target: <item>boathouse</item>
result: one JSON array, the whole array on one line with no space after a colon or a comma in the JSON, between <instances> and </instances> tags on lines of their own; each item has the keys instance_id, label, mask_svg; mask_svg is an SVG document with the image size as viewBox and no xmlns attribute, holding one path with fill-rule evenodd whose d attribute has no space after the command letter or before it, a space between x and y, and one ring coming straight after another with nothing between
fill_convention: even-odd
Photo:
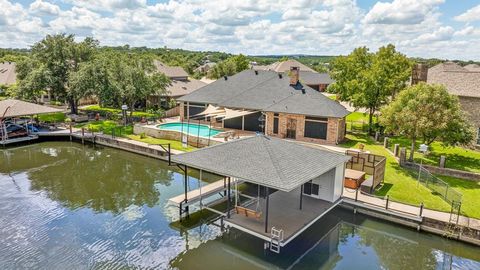
<instances>
[{"instance_id":1,"label":"boathouse","mask_svg":"<svg viewBox=\"0 0 480 270\"><path fill-rule=\"evenodd\" d=\"M196 151L173 156L171 160L184 167L184 174L189 167L217 174L226 177L226 187L227 207L223 220L224 224L237 229L264 240L274 252L279 252L281 247L286 245L337 205L341 200L343 188L345 165L349 160L349 156L335 152L311 147L294 142L262 135L258 135L209 147ZM252 197L248 200L239 200L240 192L238 188L238 183L246 183L250 185L257 186L259 190L258 197ZM182 204L186 205L197 197L190 197L185 189L184 199L180 204L180 214L185 213L188 209L182 209ZM198 192L202 196L202 191Z\"/></svg>"}]
</instances>

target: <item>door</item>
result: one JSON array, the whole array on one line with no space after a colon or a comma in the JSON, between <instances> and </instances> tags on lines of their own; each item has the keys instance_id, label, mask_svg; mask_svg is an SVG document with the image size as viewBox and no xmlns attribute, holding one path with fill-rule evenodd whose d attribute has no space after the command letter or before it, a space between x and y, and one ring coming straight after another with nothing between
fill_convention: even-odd
<instances>
[{"instance_id":1,"label":"door","mask_svg":"<svg viewBox=\"0 0 480 270\"><path fill-rule=\"evenodd\" d=\"M291 118L287 118L286 131L286 138L295 139L296 139L296 121L297 123L296 119Z\"/></svg>"}]
</instances>

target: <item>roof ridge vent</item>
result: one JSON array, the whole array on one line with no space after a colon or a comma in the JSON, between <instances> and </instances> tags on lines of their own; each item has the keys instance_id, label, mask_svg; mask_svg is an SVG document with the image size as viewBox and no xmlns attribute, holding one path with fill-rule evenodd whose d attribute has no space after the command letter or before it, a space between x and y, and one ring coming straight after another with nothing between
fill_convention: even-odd
<instances>
[{"instance_id":1,"label":"roof ridge vent","mask_svg":"<svg viewBox=\"0 0 480 270\"><path fill-rule=\"evenodd\" d=\"M255 75L258 75L258 70L254 70Z\"/></svg>"},{"instance_id":2,"label":"roof ridge vent","mask_svg":"<svg viewBox=\"0 0 480 270\"><path fill-rule=\"evenodd\" d=\"M228 78L225 74L224 79L225 81L229 79Z\"/></svg>"},{"instance_id":3,"label":"roof ridge vent","mask_svg":"<svg viewBox=\"0 0 480 270\"><path fill-rule=\"evenodd\" d=\"M282 73L278 73L279 80L280 78L281 80L283 76Z\"/></svg>"}]
</instances>

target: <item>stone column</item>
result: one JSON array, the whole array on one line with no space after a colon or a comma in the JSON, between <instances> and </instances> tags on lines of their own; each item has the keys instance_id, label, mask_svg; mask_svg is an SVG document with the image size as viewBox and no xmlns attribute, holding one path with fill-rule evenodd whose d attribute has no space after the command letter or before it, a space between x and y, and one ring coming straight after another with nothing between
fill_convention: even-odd
<instances>
[{"instance_id":1,"label":"stone column","mask_svg":"<svg viewBox=\"0 0 480 270\"><path fill-rule=\"evenodd\" d=\"M388 148L389 144L388 140L390 139L387 137L385 137L384 140L384 148Z\"/></svg>"},{"instance_id":2,"label":"stone column","mask_svg":"<svg viewBox=\"0 0 480 270\"><path fill-rule=\"evenodd\" d=\"M394 150L393 153L395 157L398 157L399 155L399 144L395 144L394 146Z\"/></svg>"},{"instance_id":3,"label":"stone column","mask_svg":"<svg viewBox=\"0 0 480 270\"><path fill-rule=\"evenodd\" d=\"M442 155L441 157L440 155L439 166L441 168L445 168L446 158L446 157Z\"/></svg>"},{"instance_id":4,"label":"stone column","mask_svg":"<svg viewBox=\"0 0 480 270\"><path fill-rule=\"evenodd\" d=\"M404 147L400 148L400 154L399 158L400 164L401 166L405 165L406 161L406 149L407 148Z\"/></svg>"}]
</instances>

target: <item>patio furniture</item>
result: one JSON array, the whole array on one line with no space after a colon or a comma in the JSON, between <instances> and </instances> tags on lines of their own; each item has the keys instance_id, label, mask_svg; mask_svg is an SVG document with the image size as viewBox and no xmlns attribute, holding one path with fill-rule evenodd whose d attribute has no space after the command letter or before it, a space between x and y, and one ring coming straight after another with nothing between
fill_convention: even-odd
<instances>
[{"instance_id":1,"label":"patio furniture","mask_svg":"<svg viewBox=\"0 0 480 270\"><path fill-rule=\"evenodd\" d=\"M344 186L348 188L355 189L359 188L365 179L365 175L366 173L362 171L360 171L349 169L345 169L345 179Z\"/></svg>"}]
</instances>

